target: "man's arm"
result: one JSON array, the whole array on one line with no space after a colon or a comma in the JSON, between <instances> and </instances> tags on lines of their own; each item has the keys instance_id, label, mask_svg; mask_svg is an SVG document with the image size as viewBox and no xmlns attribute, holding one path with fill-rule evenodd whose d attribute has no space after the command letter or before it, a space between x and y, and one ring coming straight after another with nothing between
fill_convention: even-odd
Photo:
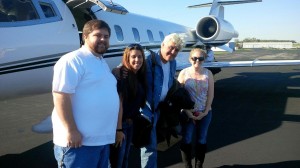
<instances>
[{"instance_id":1,"label":"man's arm","mask_svg":"<svg viewBox=\"0 0 300 168\"><path fill-rule=\"evenodd\" d=\"M120 95L120 104L119 108L118 119L116 133L115 147L116 147L120 146L121 148L122 144L123 140L125 140L125 133L124 135L122 126L123 112L123 100Z\"/></svg>"},{"instance_id":2,"label":"man's arm","mask_svg":"<svg viewBox=\"0 0 300 168\"><path fill-rule=\"evenodd\" d=\"M73 116L71 100L70 94L58 92L53 92L53 98L55 109L59 117L63 124L66 129L67 133L67 145L70 147L74 147L76 148L81 146L82 141L82 137L80 132L79 132Z\"/></svg>"}]
</instances>

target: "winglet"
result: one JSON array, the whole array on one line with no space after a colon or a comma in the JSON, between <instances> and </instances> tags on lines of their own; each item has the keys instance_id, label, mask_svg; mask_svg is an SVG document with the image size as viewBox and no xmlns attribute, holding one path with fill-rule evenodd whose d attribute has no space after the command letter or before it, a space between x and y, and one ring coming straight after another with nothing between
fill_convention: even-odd
<instances>
[{"instance_id":1,"label":"winglet","mask_svg":"<svg viewBox=\"0 0 300 168\"><path fill-rule=\"evenodd\" d=\"M32 126L32 131L36 133L52 133L52 125L51 116L49 116L40 122Z\"/></svg>"}]
</instances>

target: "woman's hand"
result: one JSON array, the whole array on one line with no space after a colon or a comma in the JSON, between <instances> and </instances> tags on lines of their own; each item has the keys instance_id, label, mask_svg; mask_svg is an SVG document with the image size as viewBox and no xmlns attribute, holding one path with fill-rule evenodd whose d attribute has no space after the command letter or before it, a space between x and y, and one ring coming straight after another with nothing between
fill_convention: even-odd
<instances>
[{"instance_id":1,"label":"woman's hand","mask_svg":"<svg viewBox=\"0 0 300 168\"><path fill-rule=\"evenodd\" d=\"M185 110L187 109L183 110L183 112L185 112L188 117L189 118L194 120L195 119L195 115L194 117L192 110Z\"/></svg>"},{"instance_id":2,"label":"woman's hand","mask_svg":"<svg viewBox=\"0 0 300 168\"><path fill-rule=\"evenodd\" d=\"M204 111L200 112L194 112L195 120L200 120L208 114L208 111Z\"/></svg>"}]
</instances>

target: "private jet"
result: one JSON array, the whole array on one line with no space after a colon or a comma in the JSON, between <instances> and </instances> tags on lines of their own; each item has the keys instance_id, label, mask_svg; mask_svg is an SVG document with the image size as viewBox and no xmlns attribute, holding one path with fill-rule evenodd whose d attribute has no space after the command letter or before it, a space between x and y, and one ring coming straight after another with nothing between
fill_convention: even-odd
<instances>
[{"instance_id":1,"label":"private jet","mask_svg":"<svg viewBox=\"0 0 300 168\"><path fill-rule=\"evenodd\" d=\"M110 47L108 51L104 56L111 69L120 63L123 50L129 43L139 43L146 49L158 50L162 41L167 34L174 33L179 33L184 38L185 46L180 54L187 54L191 48L197 45L207 46L208 45L222 47L231 52L232 48L226 47L224 44L228 43L231 39L237 37L238 33L230 23L224 19L224 6L227 5L257 2L262 0L225 1L215 0L211 3L189 6L189 8L207 7L211 7L209 15L201 18L195 28L190 28L182 25L131 13L120 5L111 1L97 0L0 0L0 96L0 100L22 96L50 92L53 72L53 66L61 56L80 47L81 43L81 31L85 22L92 19L100 19L106 21L112 29L110 41ZM209 63L204 66L211 67L240 66L242 63L237 64L217 62L219 63ZM265 64L299 64L300 61L282 62L265 62ZM179 66L178 70L184 68L184 66ZM252 67L254 63L250 63Z\"/></svg>"}]
</instances>

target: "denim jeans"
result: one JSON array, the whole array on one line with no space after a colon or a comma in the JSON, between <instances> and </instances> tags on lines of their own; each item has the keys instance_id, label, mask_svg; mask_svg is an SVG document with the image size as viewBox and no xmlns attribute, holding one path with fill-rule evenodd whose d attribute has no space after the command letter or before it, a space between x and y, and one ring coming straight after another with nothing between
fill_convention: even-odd
<instances>
[{"instance_id":1,"label":"denim jeans","mask_svg":"<svg viewBox=\"0 0 300 168\"><path fill-rule=\"evenodd\" d=\"M97 146L83 146L79 148L62 147L55 145L54 146L54 154L58 164L58 168L72 168L76 167L87 168L108 168L109 154L109 145Z\"/></svg>"},{"instance_id":2,"label":"denim jeans","mask_svg":"<svg viewBox=\"0 0 300 168\"><path fill-rule=\"evenodd\" d=\"M211 121L212 115L212 110L210 110L207 115L200 120L195 122L191 119L186 123L184 124L182 124L182 142L185 144L190 144L192 143L193 133L195 129L196 135L196 143L201 144L206 144L207 134L209 126Z\"/></svg>"},{"instance_id":3,"label":"denim jeans","mask_svg":"<svg viewBox=\"0 0 300 168\"><path fill-rule=\"evenodd\" d=\"M125 135L125 140L122 142L122 146L120 147L114 147L114 145L111 145L110 150L111 148L110 155L110 159L111 167L114 168L126 168L128 167L128 163L130 148L132 139L133 127L132 123L123 122L122 125L123 132Z\"/></svg>"},{"instance_id":4,"label":"denim jeans","mask_svg":"<svg viewBox=\"0 0 300 168\"><path fill-rule=\"evenodd\" d=\"M150 144L147 146L140 149L141 155L141 167L144 168L157 168L157 141L156 130L156 126L160 113L157 111L153 113L153 128L152 128ZM147 116L151 116L151 114L147 114Z\"/></svg>"}]
</instances>

